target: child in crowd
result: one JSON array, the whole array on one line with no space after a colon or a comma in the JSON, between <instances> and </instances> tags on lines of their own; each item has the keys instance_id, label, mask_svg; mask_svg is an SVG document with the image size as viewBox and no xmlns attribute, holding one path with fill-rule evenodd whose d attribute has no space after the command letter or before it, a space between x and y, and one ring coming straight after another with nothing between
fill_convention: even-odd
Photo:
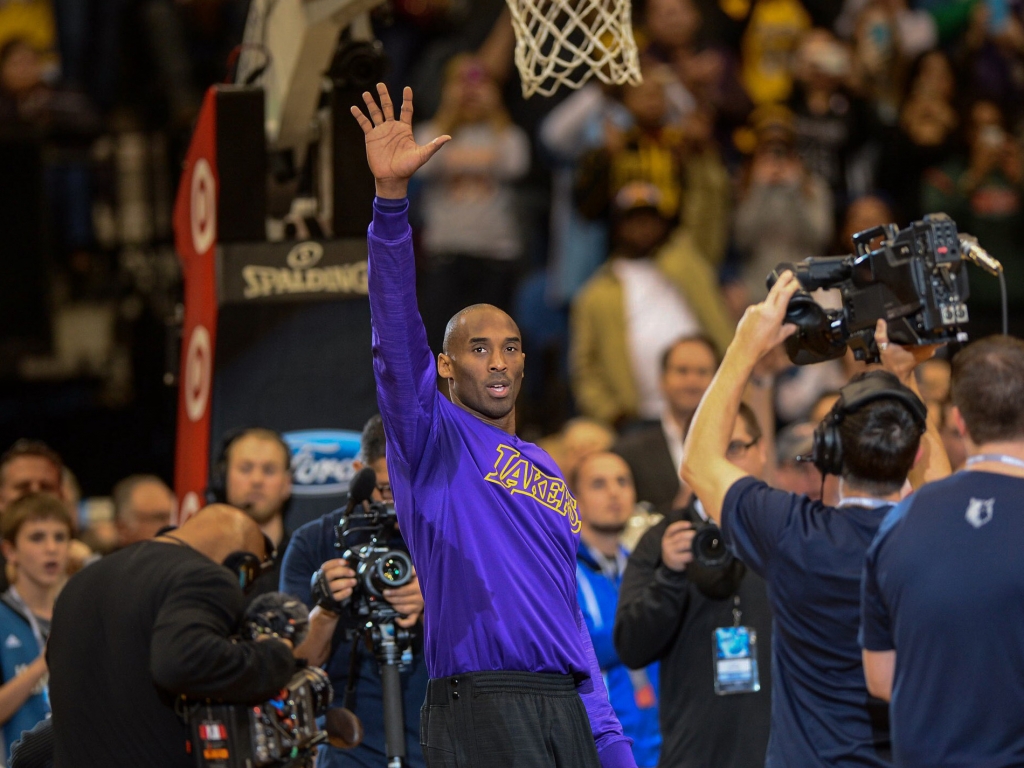
<instances>
[{"instance_id":1,"label":"child in crowd","mask_svg":"<svg viewBox=\"0 0 1024 768\"><path fill-rule=\"evenodd\" d=\"M0 528L3 554L14 573L10 588L0 595L0 672L4 681L0 688L0 723L2 723L5 761L9 756L11 745L27 730L49 715L50 709L47 687L48 671L44 652L56 597L65 583L72 527L70 515L62 502L49 494L32 494L15 501L5 510Z\"/></svg>"}]
</instances>

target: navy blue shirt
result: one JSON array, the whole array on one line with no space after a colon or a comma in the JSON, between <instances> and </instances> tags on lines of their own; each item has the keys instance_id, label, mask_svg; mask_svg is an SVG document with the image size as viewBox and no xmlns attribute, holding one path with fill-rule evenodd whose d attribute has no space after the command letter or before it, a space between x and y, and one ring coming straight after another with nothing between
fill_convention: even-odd
<instances>
[{"instance_id":1,"label":"navy blue shirt","mask_svg":"<svg viewBox=\"0 0 1024 768\"><path fill-rule=\"evenodd\" d=\"M897 651L891 712L895 763L899 766L992 768L1024 765L1024 489L1024 479L985 472L966 471L927 485L889 512L867 556L864 580L862 644L869 651Z\"/></svg>"},{"instance_id":2,"label":"navy blue shirt","mask_svg":"<svg viewBox=\"0 0 1024 768\"><path fill-rule=\"evenodd\" d=\"M860 615L860 584L865 554L890 506L874 509L855 507L833 508L800 496L776 490L749 476L734 483L726 494L722 515L723 538L738 558L766 580L774 619L772 642L772 722L765 768L807 768L811 766L889 766L888 706L867 694L857 633Z\"/></svg>"},{"instance_id":3,"label":"navy blue shirt","mask_svg":"<svg viewBox=\"0 0 1024 768\"><path fill-rule=\"evenodd\" d=\"M375 768L386 764L383 715L383 692L378 662L368 650L360 643L359 679L356 687L354 709L364 726L364 739L360 746L351 750L340 750L329 746L322 749L317 765L325 768L362 766ZM335 528L343 516L340 509L302 526L293 534L283 558L281 569L280 590L301 599L311 610L314 604L311 597L311 576L325 561L341 557L341 550L335 547ZM412 665L401 673L406 737L406 756L404 764L413 768L426 768L419 741L419 710L425 699L428 676L422 652L422 639L414 637ZM342 706L348 677L352 643L344 638L344 627L356 625L343 616L333 639L331 655L325 667L336 695L332 706Z\"/></svg>"}]
</instances>

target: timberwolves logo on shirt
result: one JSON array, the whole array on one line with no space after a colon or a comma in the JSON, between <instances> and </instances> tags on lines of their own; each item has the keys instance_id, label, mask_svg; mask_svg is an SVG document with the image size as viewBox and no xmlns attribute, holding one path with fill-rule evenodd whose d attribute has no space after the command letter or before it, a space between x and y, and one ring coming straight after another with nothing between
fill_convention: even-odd
<instances>
[{"instance_id":1,"label":"timberwolves logo on shirt","mask_svg":"<svg viewBox=\"0 0 1024 768\"><path fill-rule=\"evenodd\" d=\"M502 444L497 447L498 455L492 472L485 476L485 480L496 484L515 494L523 494L532 498L544 506L557 512L568 519L573 533L578 533L582 527L577 508L576 501L567 488L563 480L545 474L530 461L522 457L520 452L511 446Z\"/></svg>"},{"instance_id":2,"label":"timberwolves logo on shirt","mask_svg":"<svg viewBox=\"0 0 1024 768\"><path fill-rule=\"evenodd\" d=\"M992 520L994 513L994 498L985 500L971 498L965 514L965 519L976 529L981 527Z\"/></svg>"}]
</instances>

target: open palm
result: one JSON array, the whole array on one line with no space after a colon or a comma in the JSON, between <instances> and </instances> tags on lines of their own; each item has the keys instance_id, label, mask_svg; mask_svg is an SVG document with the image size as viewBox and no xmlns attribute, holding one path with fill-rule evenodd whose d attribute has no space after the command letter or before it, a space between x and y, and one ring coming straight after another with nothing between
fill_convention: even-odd
<instances>
[{"instance_id":1,"label":"open palm","mask_svg":"<svg viewBox=\"0 0 1024 768\"><path fill-rule=\"evenodd\" d=\"M417 145L413 136L412 125L413 105L411 88L405 87L399 119L395 118L393 105L387 87L382 83L377 85L380 107L369 92L364 92L363 97L369 117L357 106L351 107L351 112L364 132L368 164L377 182L378 190L391 190L395 196L403 196L409 178L437 152L451 137L446 135L437 138L424 146Z\"/></svg>"}]
</instances>

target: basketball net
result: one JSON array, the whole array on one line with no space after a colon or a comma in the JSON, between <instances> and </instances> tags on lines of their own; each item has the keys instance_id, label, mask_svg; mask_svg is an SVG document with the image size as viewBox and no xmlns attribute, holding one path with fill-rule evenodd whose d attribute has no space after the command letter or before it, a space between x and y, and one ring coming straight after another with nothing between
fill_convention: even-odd
<instances>
[{"instance_id":1,"label":"basketball net","mask_svg":"<svg viewBox=\"0 0 1024 768\"><path fill-rule=\"evenodd\" d=\"M534 93L549 97L562 85L575 89L580 87L594 76L609 85L639 84L641 78L637 47L632 32L630 0L507 0L516 37L515 60L521 78L523 97L531 97Z\"/></svg>"}]
</instances>

